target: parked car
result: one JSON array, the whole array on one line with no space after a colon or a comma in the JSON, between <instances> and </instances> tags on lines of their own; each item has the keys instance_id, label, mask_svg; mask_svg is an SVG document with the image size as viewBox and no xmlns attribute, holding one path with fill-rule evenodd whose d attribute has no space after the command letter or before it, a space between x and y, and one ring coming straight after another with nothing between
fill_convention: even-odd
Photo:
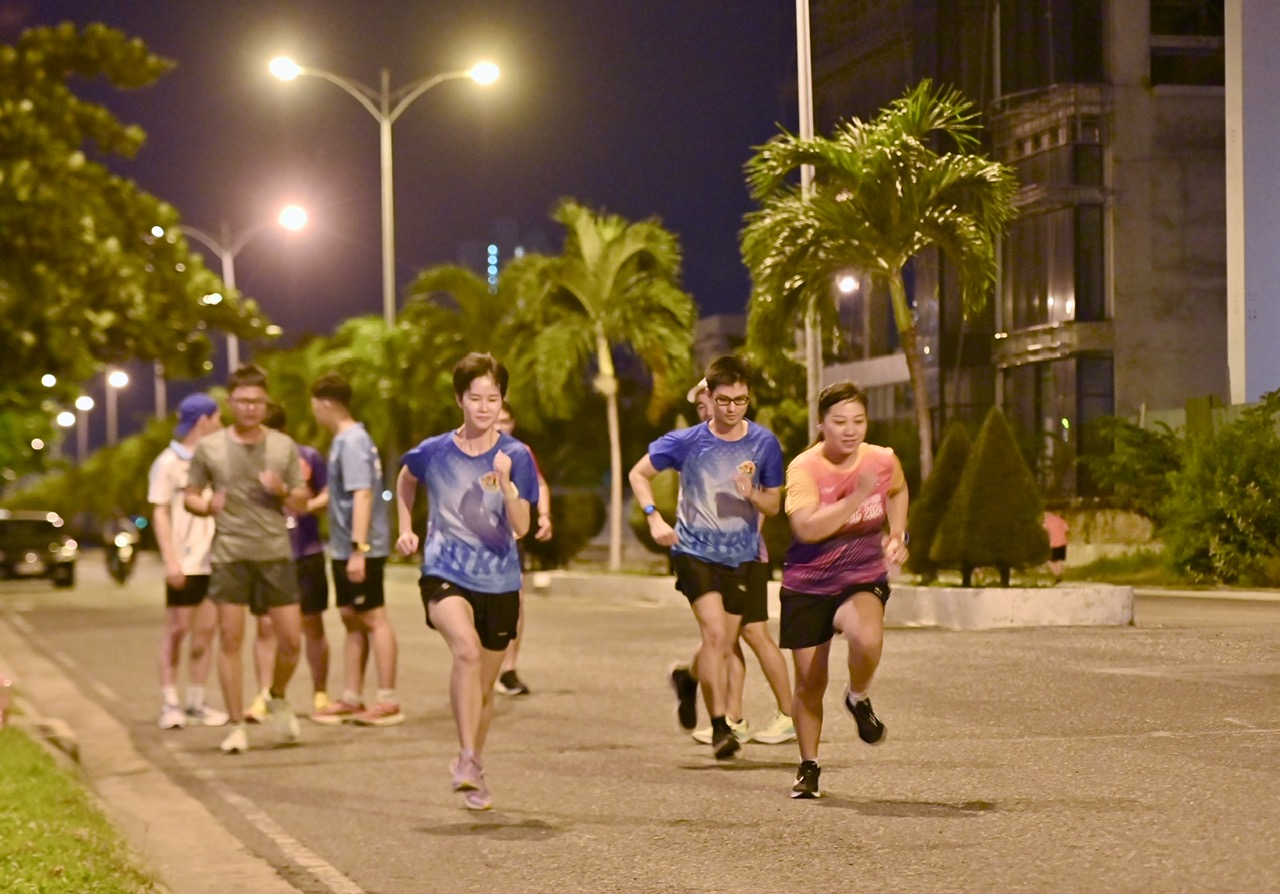
<instances>
[{"instance_id":1,"label":"parked car","mask_svg":"<svg viewBox=\"0 0 1280 894\"><path fill-rule=\"evenodd\" d=\"M56 587L65 588L75 586L75 567L79 551L77 542L69 535L65 522L57 513L49 512L0 510L0 577L43 577L52 580Z\"/></svg>"}]
</instances>

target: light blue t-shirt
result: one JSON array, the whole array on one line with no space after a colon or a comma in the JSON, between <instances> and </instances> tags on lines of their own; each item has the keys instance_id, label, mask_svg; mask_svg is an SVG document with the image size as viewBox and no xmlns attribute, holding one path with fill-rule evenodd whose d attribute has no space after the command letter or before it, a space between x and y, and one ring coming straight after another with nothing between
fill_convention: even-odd
<instances>
[{"instance_id":1,"label":"light blue t-shirt","mask_svg":"<svg viewBox=\"0 0 1280 894\"><path fill-rule=\"evenodd\" d=\"M373 497L368 539L371 549L368 555L373 558L388 557L390 550L388 507L383 497L384 486L382 465L378 449L362 423L355 423L336 435L330 447L328 459L329 512L330 530L329 546L331 559L346 560L352 553L352 526L355 491L369 489Z\"/></svg>"},{"instance_id":2,"label":"light blue t-shirt","mask_svg":"<svg viewBox=\"0 0 1280 894\"><path fill-rule=\"evenodd\" d=\"M729 441L717 437L706 423L668 433L650 444L648 453L653 466L660 471L673 467L680 471L680 495L677 508L677 542L671 552L686 554L707 562L732 567L755 560L759 552L759 511L736 491L733 478L739 471L749 469L752 482L763 488L780 487L786 479L780 443L771 431L749 421L747 434L739 440Z\"/></svg>"},{"instance_id":3,"label":"light blue t-shirt","mask_svg":"<svg viewBox=\"0 0 1280 894\"><path fill-rule=\"evenodd\" d=\"M492 462L499 449L512 459L511 478L523 499L536 506L539 494L535 466L529 449L521 442L501 432L495 446L479 456L469 456L456 445L452 431L425 440L402 457L403 466L428 489L429 505L422 574L441 578L461 587L481 593L509 593L521 590L521 571L514 533L507 519L504 499L498 488Z\"/></svg>"}]
</instances>

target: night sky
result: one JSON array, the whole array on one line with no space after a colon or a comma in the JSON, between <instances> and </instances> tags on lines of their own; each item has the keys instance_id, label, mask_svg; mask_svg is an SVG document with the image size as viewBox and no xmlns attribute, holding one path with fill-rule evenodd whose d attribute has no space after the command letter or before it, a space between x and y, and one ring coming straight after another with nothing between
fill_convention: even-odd
<instances>
[{"instance_id":1,"label":"night sky","mask_svg":"<svg viewBox=\"0 0 1280 894\"><path fill-rule=\"evenodd\" d=\"M562 195L635 219L656 216L680 237L685 251L685 284L704 313L743 311L749 283L737 251L737 234L749 205L740 168L752 149L782 127L796 129L794 3L790 0L469 0L418 2L314 0L0 0L0 39L10 44L23 28L62 21L101 21L137 36L179 66L156 86L133 94L88 87L78 92L106 102L119 119L143 126L150 139L135 161L111 161L111 167L177 207L185 223L215 233L225 220L235 233L271 216L286 202L300 202L311 212L311 225L298 235L265 230L236 257L238 286L285 328L287 343L307 332L328 332L347 316L381 312L378 134L374 118L338 87L312 77L281 83L267 72L267 61L277 54L375 86L385 66L394 87L487 58L502 67L501 80L487 88L462 79L438 86L416 101L395 126L397 285L401 291L423 267L458 260L460 243L488 240L497 220L514 220L526 241L558 251L561 231L546 215ZM218 258L194 245L217 272Z\"/></svg>"}]
</instances>

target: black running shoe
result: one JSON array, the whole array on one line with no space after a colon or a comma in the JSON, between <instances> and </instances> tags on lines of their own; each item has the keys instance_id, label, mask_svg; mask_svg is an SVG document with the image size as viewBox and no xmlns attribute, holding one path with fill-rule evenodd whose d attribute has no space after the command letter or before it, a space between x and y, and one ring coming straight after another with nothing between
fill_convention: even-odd
<instances>
[{"instance_id":1,"label":"black running shoe","mask_svg":"<svg viewBox=\"0 0 1280 894\"><path fill-rule=\"evenodd\" d=\"M522 681L519 678L515 670L511 670L502 673L499 678L496 687L499 692L508 696L517 696L528 695L530 691L529 687Z\"/></svg>"},{"instance_id":2,"label":"black running shoe","mask_svg":"<svg viewBox=\"0 0 1280 894\"><path fill-rule=\"evenodd\" d=\"M819 778L821 769L817 762L806 760L800 763L791 792L791 797L795 799L811 799L820 797L819 788Z\"/></svg>"},{"instance_id":3,"label":"black running shoe","mask_svg":"<svg viewBox=\"0 0 1280 894\"><path fill-rule=\"evenodd\" d=\"M687 666L677 664L672 667L669 673L669 680L678 700L677 715L681 727L687 730L692 730L696 727L697 719L697 702L698 682Z\"/></svg>"},{"instance_id":4,"label":"black running shoe","mask_svg":"<svg viewBox=\"0 0 1280 894\"><path fill-rule=\"evenodd\" d=\"M855 702L852 700L850 692L846 689L843 702L846 711L856 722L859 736L863 742L872 745L881 744L886 734L886 728L874 712L870 699L865 697Z\"/></svg>"},{"instance_id":5,"label":"black running shoe","mask_svg":"<svg viewBox=\"0 0 1280 894\"><path fill-rule=\"evenodd\" d=\"M740 750L740 743L730 728L726 728L713 731L712 745L714 756L719 760L724 760L732 757Z\"/></svg>"}]
</instances>

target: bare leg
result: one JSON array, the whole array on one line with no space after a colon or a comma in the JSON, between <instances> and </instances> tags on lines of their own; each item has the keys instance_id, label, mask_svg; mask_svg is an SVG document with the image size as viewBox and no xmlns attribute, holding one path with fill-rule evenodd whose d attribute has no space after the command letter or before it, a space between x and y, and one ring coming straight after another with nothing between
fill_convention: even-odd
<instances>
[{"instance_id":1,"label":"bare leg","mask_svg":"<svg viewBox=\"0 0 1280 894\"><path fill-rule=\"evenodd\" d=\"M277 697L282 697L299 661L301 649L301 616L298 604L294 604L269 608L271 622L276 634L275 658L270 687L271 693Z\"/></svg>"},{"instance_id":2,"label":"bare leg","mask_svg":"<svg viewBox=\"0 0 1280 894\"><path fill-rule=\"evenodd\" d=\"M361 614L361 620L368 632L366 642L372 645L379 689L391 690L395 688L397 675L398 647L394 631L391 626L384 607L377 607Z\"/></svg>"},{"instance_id":3,"label":"bare leg","mask_svg":"<svg viewBox=\"0 0 1280 894\"><path fill-rule=\"evenodd\" d=\"M452 658L450 677L450 702L455 721L460 749L474 753L477 749L477 738L484 709L484 693L482 684L483 650L474 626L474 615L468 602L460 596L447 596L429 604L428 611L432 624L442 636L449 648ZM494 666L500 666L500 658Z\"/></svg>"},{"instance_id":4,"label":"bare leg","mask_svg":"<svg viewBox=\"0 0 1280 894\"><path fill-rule=\"evenodd\" d=\"M257 616L257 629L254 647L254 662L256 677L257 691L269 690L275 660L276 636L270 615Z\"/></svg>"},{"instance_id":5,"label":"bare leg","mask_svg":"<svg viewBox=\"0 0 1280 894\"><path fill-rule=\"evenodd\" d=\"M799 747L801 760L816 761L823 720L823 700L828 683L828 661L830 646L830 641L818 646L793 650L793 657L795 668L795 687L791 710Z\"/></svg>"},{"instance_id":6,"label":"bare leg","mask_svg":"<svg viewBox=\"0 0 1280 894\"><path fill-rule=\"evenodd\" d=\"M848 666L850 687L854 692L867 693L881 658L883 645L883 621L884 607L878 598L871 593L859 592L849 599L837 610L834 621L835 629L842 634L848 643Z\"/></svg>"},{"instance_id":7,"label":"bare leg","mask_svg":"<svg viewBox=\"0 0 1280 894\"><path fill-rule=\"evenodd\" d=\"M727 679L727 716L736 722L744 719L743 697L744 693L746 672L745 657L742 651L739 639L735 639L726 665Z\"/></svg>"},{"instance_id":8,"label":"bare leg","mask_svg":"<svg viewBox=\"0 0 1280 894\"><path fill-rule=\"evenodd\" d=\"M192 622L191 636L189 648L188 671L189 684L202 687L206 684L213 660L213 642L218 623L218 614L216 605L210 599L205 599L195 609Z\"/></svg>"},{"instance_id":9,"label":"bare leg","mask_svg":"<svg viewBox=\"0 0 1280 894\"><path fill-rule=\"evenodd\" d=\"M784 714L789 713L791 700L791 686L786 661L780 649L771 636L766 622L762 621L746 625L742 631L742 638L754 652L776 700L777 710ZM741 656L740 646L737 654Z\"/></svg>"},{"instance_id":10,"label":"bare leg","mask_svg":"<svg viewBox=\"0 0 1280 894\"><path fill-rule=\"evenodd\" d=\"M233 724L244 723L243 674L241 655L245 623L246 607L223 602L217 606L219 629L218 674L225 706Z\"/></svg>"},{"instance_id":11,"label":"bare leg","mask_svg":"<svg viewBox=\"0 0 1280 894\"><path fill-rule=\"evenodd\" d=\"M703 685L704 700L712 717L724 716L727 711L727 663L732 645L737 639L740 616L728 614L724 610L721 594L713 591L700 596L692 605L702 636L701 644L691 664L691 671Z\"/></svg>"},{"instance_id":12,"label":"bare leg","mask_svg":"<svg viewBox=\"0 0 1280 894\"><path fill-rule=\"evenodd\" d=\"M329 669L329 647L324 628L323 613L311 613L301 615L302 632L305 644L305 652L313 683L314 692L327 692L327 684Z\"/></svg>"},{"instance_id":13,"label":"bare leg","mask_svg":"<svg viewBox=\"0 0 1280 894\"><path fill-rule=\"evenodd\" d=\"M194 612L194 607L172 606L166 609L166 626L161 639L158 655L158 666L161 685L165 687L176 686L182 641L190 628Z\"/></svg>"},{"instance_id":14,"label":"bare leg","mask_svg":"<svg viewBox=\"0 0 1280 894\"><path fill-rule=\"evenodd\" d=\"M344 640L344 697L347 692L362 696L364 685L364 671L368 650L368 634L359 614L352 608L343 606L339 612L346 632Z\"/></svg>"}]
</instances>

